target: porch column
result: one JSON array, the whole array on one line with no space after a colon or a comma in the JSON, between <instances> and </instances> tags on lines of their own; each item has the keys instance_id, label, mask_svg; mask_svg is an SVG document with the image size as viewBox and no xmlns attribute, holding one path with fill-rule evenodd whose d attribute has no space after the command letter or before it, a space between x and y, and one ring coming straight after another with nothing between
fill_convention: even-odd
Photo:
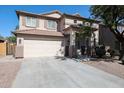
<instances>
[{"instance_id":1,"label":"porch column","mask_svg":"<svg viewBox=\"0 0 124 93\"><path fill-rule=\"evenodd\" d=\"M69 52L69 57L71 57L71 58L76 56L75 41L75 36L76 38L75 33L76 32L72 31L70 33L70 39Z\"/></svg>"}]
</instances>

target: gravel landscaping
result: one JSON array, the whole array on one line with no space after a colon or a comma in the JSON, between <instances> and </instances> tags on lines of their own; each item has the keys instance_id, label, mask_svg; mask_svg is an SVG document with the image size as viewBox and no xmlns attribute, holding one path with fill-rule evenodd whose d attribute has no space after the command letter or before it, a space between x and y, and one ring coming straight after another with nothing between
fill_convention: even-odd
<instances>
[{"instance_id":1,"label":"gravel landscaping","mask_svg":"<svg viewBox=\"0 0 124 93\"><path fill-rule=\"evenodd\" d=\"M1 58L0 61L0 88L7 88L11 87L12 84L16 76L18 71L19 71L21 64L21 62L19 61L9 60L10 59L12 58L10 57L6 57L6 61L5 58ZM8 60L8 63L7 61Z\"/></svg>"},{"instance_id":2,"label":"gravel landscaping","mask_svg":"<svg viewBox=\"0 0 124 93\"><path fill-rule=\"evenodd\" d=\"M116 61L111 62L113 61L90 61L88 62L82 62L84 63L99 69L109 73L117 76L124 79L124 65L121 64Z\"/></svg>"},{"instance_id":3,"label":"gravel landscaping","mask_svg":"<svg viewBox=\"0 0 124 93\"><path fill-rule=\"evenodd\" d=\"M0 88L7 88L11 87L12 83L14 80L18 71L19 71L20 65L21 63L20 62L16 63L12 62L14 63L9 63L11 62L7 63L1 63L0 66Z\"/></svg>"}]
</instances>

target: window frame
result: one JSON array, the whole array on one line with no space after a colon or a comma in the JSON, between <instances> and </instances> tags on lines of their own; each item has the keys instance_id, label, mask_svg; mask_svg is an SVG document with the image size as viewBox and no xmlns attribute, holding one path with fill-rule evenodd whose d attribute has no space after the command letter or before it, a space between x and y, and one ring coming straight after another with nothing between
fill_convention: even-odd
<instances>
[{"instance_id":1,"label":"window frame","mask_svg":"<svg viewBox=\"0 0 124 93\"><path fill-rule=\"evenodd\" d=\"M47 29L56 30L57 29L57 24L56 21L53 20L47 20ZM52 27L53 26L53 24L51 24L53 22L55 26L54 27ZM50 23L51 22L51 23Z\"/></svg>"},{"instance_id":2,"label":"window frame","mask_svg":"<svg viewBox=\"0 0 124 93\"><path fill-rule=\"evenodd\" d=\"M24 38L19 37L18 39L17 37L17 45L19 46L23 46L24 42Z\"/></svg>"},{"instance_id":3,"label":"window frame","mask_svg":"<svg viewBox=\"0 0 124 93\"><path fill-rule=\"evenodd\" d=\"M77 20L75 18L74 20L74 24L77 24Z\"/></svg>"},{"instance_id":4,"label":"window frame","mask_svg":"<svg viewBox=\"0 0 124 93\"><path fill-rule=\"evenodd\" d=\"M28 16L25 17L26 21L27 22L25 22L27 27L31 27L36 28L37 26L37 18Z\"/></svg>"},{"instance_id":5,"label":"window frame","mask_svg":"<svg viewBox=\"0 0 124 93\"><path fill-rule=\"evenodd\" d=\"M20 46L22 43L22 39L18 38L20 39L18 41Z\"/></svg>"}]
</instances>

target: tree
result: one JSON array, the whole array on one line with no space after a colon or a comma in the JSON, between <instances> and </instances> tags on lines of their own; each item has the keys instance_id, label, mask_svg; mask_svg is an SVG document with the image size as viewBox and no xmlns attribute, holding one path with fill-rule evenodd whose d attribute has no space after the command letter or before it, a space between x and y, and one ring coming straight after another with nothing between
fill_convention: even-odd
<instances>
[{"instance_id":1,"label":"tree","mask_svg":"<svg viewBox=\"0 0 124 93\"><path fill-rule=\"evenodd\" d=\"M1 35L0 34L0 39L4 39L5 38Z\"/></svg>"},{"instance_id":2,"label":"tree","mask_svg":"<svg viewBox=\"0 0 124 93\"><path fill-rule=\"evenodd\" d=\"M109 28L111 32L115 35L116 39L120 42L121 47L120 54L121 54L119 59L123 59L122 58L124 54L124 31L119 30L119 26L123 26L122 25L124 26L124 6L114 5L106 5L108 6L102 5L94 5L96 6L91 6L90 10L92 17L100 20L105 24L105 26Z\"/></svg>"},{"instance_id":3,"label":"tree","mask_svg":"<svg viewBox=\"0 0 124 93\"><path fill-rule=\"evenodd\" d=\"M6 37L6 38L9 42L16 43L16 37L14 36L8 36L10 37Z\"/></svg>"}]
</instances>

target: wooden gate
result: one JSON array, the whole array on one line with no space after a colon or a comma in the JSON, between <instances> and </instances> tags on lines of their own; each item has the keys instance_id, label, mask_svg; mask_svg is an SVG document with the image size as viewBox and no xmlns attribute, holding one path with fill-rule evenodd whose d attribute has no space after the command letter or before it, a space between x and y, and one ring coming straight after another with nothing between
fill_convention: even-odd
<instances>
[{"instance_id":1,"label":"wooden gate","mask_svg":"<svg viewBox=\"0 0 124 93\"><path fill-rule=\"evenodd\" d=\"M15 52L15 48L16 44L14 43L6 43L6 54L9 55L14 55Z\"/></svg>"},{"instance_id":2,"label":"wooden gate","mask_svg":"<svg viewBox=\"0 0 124 93\"><path fill-rule=\"evenodd\" d=\"M6 56L6 43L5 42L1 42L0 45L0 56Z\"/></svg>"}]
</instances>

